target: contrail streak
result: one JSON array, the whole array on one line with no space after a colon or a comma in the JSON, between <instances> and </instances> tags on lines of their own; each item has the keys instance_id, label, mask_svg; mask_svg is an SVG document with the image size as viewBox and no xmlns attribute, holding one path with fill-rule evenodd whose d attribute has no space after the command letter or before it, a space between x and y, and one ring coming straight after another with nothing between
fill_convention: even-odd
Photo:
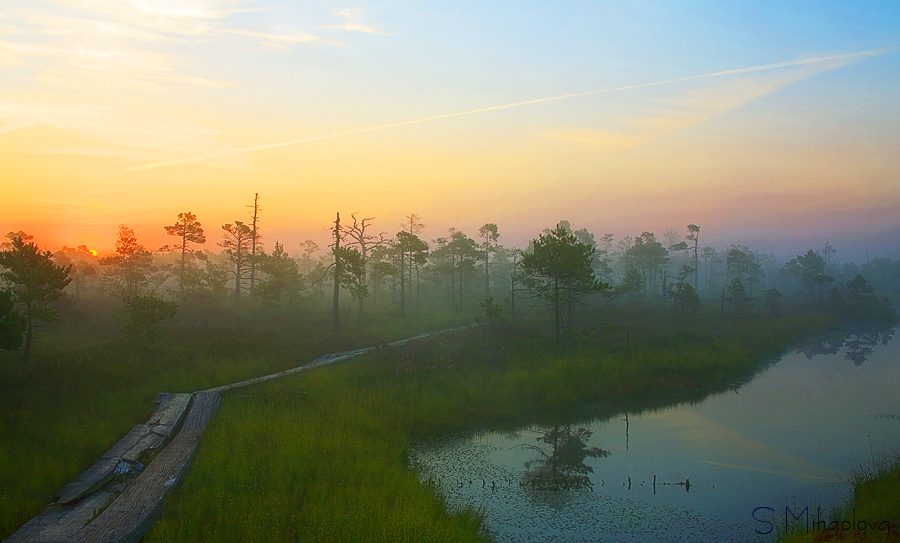
<instances>
[{"instance_id":1,"label":"contrail streak","mask_svg":"<svg viewBox=\"0 0 900 543\"><path fill-rule=\"evenodd\" d=\"M540 103L613 92L666 85L680 82L761 71L793 66L814 64L829 61L859 59L898 51L900 48L888 48L854 53L789 61L735 69L640 84L615 87L534 99L470 110L432 116L411 120L339 131L325 134L302 137L278 142L249 146L172 161L154 163L129 167L124 170L143 170L195 162L229 154L250 152L293 145L311 141L380 130L455 117Z\"/></svg>"}]
</instances>

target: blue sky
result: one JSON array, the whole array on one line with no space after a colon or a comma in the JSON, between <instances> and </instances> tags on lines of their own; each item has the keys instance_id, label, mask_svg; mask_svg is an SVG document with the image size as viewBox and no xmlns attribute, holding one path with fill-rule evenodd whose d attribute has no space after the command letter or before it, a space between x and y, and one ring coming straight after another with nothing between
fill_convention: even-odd
<instances>
[{"instance_id":1,"label":"blue sky","mask_svg":"<svg viewBox=\"0 0 900 543\"><path fill-rule=\"evenodd\" d=\"M485 222L498 222L509 243L522 243L559 219L619 237L698 223L711 243L743 242L790 253L827 236L856 251L895 252L900 200L900 110L897 101L900 66L900 3L894 2L377 2L293 2L225 0L5 0L0 7L0 161L7 165L0 178L10 195L0 217L0 228L41 231L52 244L111 244L118 223L128 222L141 235L154 237L177 212L191 210L212 226L238 219L255 191L262 193L271 234L290 243L320 235L335 209L382 217L389 232L410 211L422 215L433 238L452 226L472 232ZM631 88L489 110L494 106L620 87ZM797 240L786 244L785 230Z\"/></svg>"}]
</instances>

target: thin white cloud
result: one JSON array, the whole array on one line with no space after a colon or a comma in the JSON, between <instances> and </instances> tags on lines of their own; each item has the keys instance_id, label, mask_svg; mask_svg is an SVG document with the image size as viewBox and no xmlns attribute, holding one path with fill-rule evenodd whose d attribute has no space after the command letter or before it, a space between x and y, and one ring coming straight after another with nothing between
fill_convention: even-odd
<instances>
[{"instance_id":1,"label":"thin white cloud","mask_svg":"<svg viewBox=\"0 0 900 543\"><path fill-rule=\"evenodd\" d=\"M771 71L775 67L787 67L782 65L774 65L767 71L728 71L720 73L720 77L704 80L705 84L699 87L693 86L667 97L656 103L651 103L627 116L608 119L603 129L571 128L536 134L541 137L569 142L589 148L594 152L614 152L639 146L663 136L695 126L717 117L778 90L790 84L815 74L848 64L852 59L841 57L811 64L789 65L795 69L787 72ZM750 77L721 79L721 76L746 74Z\"/></svg>"},{"instance_id":2,"label":"thin white cloud","mask_svg":"<svg viewBox=\"0 0 900 543\"><path fill-rule=\"evenodd\" d=\"M839 55L811 58L742 68L652 82L546 97L463 111L432 116L411 120L359 128L355 128L324 134L297 138L276 142L230 149L228 153L244 153L293 145L312 141L392 128L455 117L568 99L622 91L668 85L676 83L715 78L724 76L758 72L796 66L807 66L821 64L830 69L851 64L870 57L895 52L900 48L892 48ZM125 168L127 170L141 170L197 162L217 157L215 153L188 158L144 164Z\"/></svg>"},{"instance_id":3,"label":"thin white cloud","mask_svg":"<svg viewBox=\"0 0 900 543\"><path fill-rule=\"evenodd\" d=\"M279 44L288 43L321 43L334 46L344 46L345 44L332 39L310 34L295 34L291 35L277 34L237 29L226 28L218 31L225 34L231 34L262 39L264 44L271 44L275 43Z\"/></svg>"},{"instance_id":4,"label":"thin white cloud","mask_svg":"<svg viewBox=\"0 0 900 543\"><path fill-rule=\"evenodd\" d=\"M386 36L392 35L382 31L376 26L369 24L363 24L360 20L362 17L362 11L358 8L345 8L335 13L335 15L345 19L344 23L340 24L320 26L320 28L326 29L350 31Z\"/></svg>"},{"instance_id":5,"label":"thin white cloud","mask_svg":"<svg viewBox=\"0 0 900 543\"><path fill-rule=\"evenodd\" d=\"M166 80L173 81L179 83L216 88L223 88L227 86L226 83L204 78L187 76L168 76L163 78Z\"/></svg>"},{"instance_id":6,"label":"thin white cloud","mask_svg":"<svg viewBox=\"0 0 900 543\"><path fill-rule=\"evenodd\" d=\"M228 83L201 77L176 73L173 68L174 60L171 56L150 51L134 49L102 49L79 46L64 47L60 46L24 44L0 40L0 63L15 65L22 65L26 56L40 56L53 58L62 63L48 73L41 73L37 78L46 82L57 82L65 87L77 81L92 77L100 78L96 85L107 87L113 82L135 82L142 81L148 84L162 80L191 85L196 85L215 88L224 88ZM75 69L74 73L68 73L64 66Z\"/></svg>"},{"instance_id":7,"label":"thin white cloud","mask_svg":"<svg viewBox=\"0 0 900 543\"><path fill-rule=\"evenodd\" d=\"M176 39L162 33L149 31L136 26L108 19L62 16L31 9L19 9L14 12L19 23L34 27L33 32L41 34L56 35L78 35L120 40L163 41L171 41ZM26 32L20 28L19 33Z\"/></svg>"},{"instance_id":8,"label":"thin white cloud","mask_svg":"<svg viewBox=\"0 0 900 543\"><path fill-rule=\"evenodd\" d=\"M52 143L42 148L6 149L15 152L84 154L123 157L135 160L146 160L161 154L189 156L221 150L221 145L215 141L218 131L198 124L194 119L146 113L129 107L90 103L77 103L42 101L0 97L0 134L21 128L40 127L56 129L100 144L88 147L61 147ZM234 161L236 157L226 152L220 155L222 160Z\"/></svg>"},{"instance_id":9,"label":"thin white cloud","mask_svg":"<svg viewBox=\"0 0 900 543\"><path fill-rule=\"evenodd\" d=\"M115 26L108 33L121 32L125 34L130 29L130 37L140 37L142 32L150 36L159 36L169 39L183 39L221 37L233 35L258 39L262 45L275 46L290 44L317 43L341 47L341 42L324 37L306 33L280 34L235 27L223 24L225 20L240 14L265 11L269 8L251 7L230 7L243 3L234 1L200 0L56 0L60 3L101 16ZM39 22L38 17L32 17L35 22Z\"/></svg>"}]
</instances>

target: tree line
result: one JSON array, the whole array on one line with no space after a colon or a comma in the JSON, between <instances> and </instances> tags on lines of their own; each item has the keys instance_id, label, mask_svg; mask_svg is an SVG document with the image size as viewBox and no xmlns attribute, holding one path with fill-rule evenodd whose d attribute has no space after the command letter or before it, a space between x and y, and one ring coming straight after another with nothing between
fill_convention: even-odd
<instances>
[{"instance_id":1,"label":"tree line","mask_svg":"<svg viewBox=\"0 0 900 543\"><path fill-rule=\"evenodd\" d=\"M564 340L585 297L603 304L665 306L682 318L690 318L705 301L736 321L756 309L779 314L786 302L824 306L850 319L892 318L892 305L874 292L900 293L900 261L878 258L864 264L836 263L831 243L780 264L775 257L738 244L723 250L700 245L701 226L689 223L682 232L668 230L660 237L650 231L616 240L610 232L597 238L585 228L575 230L567 220L543 231L524 248L503 247L499 226L486 222L473 237L454 227L429 241L422 218L411 212L393 235L375 229L376 219L352 212L348 221L336 213L328 251L321 251L316 243L307 239L293 256L278 240L267 253L260 230L259 194L254 195L247 222L238 220L221 225L217 242L220 252L204 250L208 235L194 212L179 212L172 224L161 226L174 241L153 251L139 242L132 228L120 224L113 254L97 258L83 245L52 252L41 250L25 232L9 232L0 254L0 346L5 349L24 347L23 358L29 357L36 324L53 320L60 299L76 302L86 291L122 300L125 316L124 328L153 342L159 325L176 314L179 307L191 307L201 323L224 308L250 303L262 306L293 306L331 291L333 326L341 328L341 302L346 293L362 319L368 305L387 305L402 317L427 305L460 312L465 305L478 304L486 321L516 320L517 304L546 309L558 342Z\"/></svg>"}]
</instances>

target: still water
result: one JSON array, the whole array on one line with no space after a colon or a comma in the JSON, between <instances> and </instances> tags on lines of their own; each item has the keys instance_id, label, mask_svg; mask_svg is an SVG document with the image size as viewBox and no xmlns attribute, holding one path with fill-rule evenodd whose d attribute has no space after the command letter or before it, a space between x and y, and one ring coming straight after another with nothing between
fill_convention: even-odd
<instances>
[{"instance_id":1,"label":"still water","mask_svg":"<svg viewBox=\"0 0 900 543\"><path fill-rule=\"evenodd\" d=\"M485 529L499 542L737 541L768 540L758 533L783 525L786 508L798 513L808 506L811 512L844 503L852 493L851 470L872 465L873 459L900 449L900 342L891 340L896 330L878 333L855 334L792 352L753 379L693 400L653 400L654 407L633 405L581 411L551 425L528 425L513 431L479 431L447 438L424 439L414 443L410 461L424 479L432 479L454 511L469 506L483 512Z\"/></svg>"}]
</instances>

